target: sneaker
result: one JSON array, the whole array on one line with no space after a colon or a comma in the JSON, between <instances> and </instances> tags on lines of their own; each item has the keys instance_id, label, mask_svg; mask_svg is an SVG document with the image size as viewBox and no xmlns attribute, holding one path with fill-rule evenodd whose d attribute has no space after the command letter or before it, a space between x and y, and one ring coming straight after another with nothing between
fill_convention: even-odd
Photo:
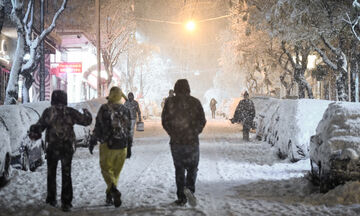
<instances>
[{"instance_id":1,"label":"sneaker","mask_svg":"<svg viewBox=\"0 0 360 216\"><path fill-rule=\"evenodd\" d=\"M113 198L110 192L106 193L106 205L113 205L114 204L113 199Z\"/></svg>"},{"instance_id":2,"label":"sneaker","mask_svg":"<svg viewBox=\"0 0 360 216\"><path fill-rule=\"evenodd\" d=\"M114 205L115 207L119 207L122 203L121 199L121 195L120 191L118 191L115 185L112 185L111 190L110 188L110 193L113 199Z\"/></svg>"},{"instance_id":3,"label":"sneaker","mask_svg":"<svg viewBox=\"0 0 360 216\"><path fill-rule=\"evenodd\" d=\"M61 209L62 207L62 211L67 212L69 212L71 209L72 205L70 204L62 204Z\"/></svg>"},{"instance_id":4,"label":"sneaker","mask_svg":"<svg viewBox=\"0 0 360 216\"><path fill-rule=\"evenodd\" d=\"M185 188L184 191L184 193L186 197L189 202L190 206L194 207L195 206L197 205L197 200L193 193L187 188Z\"/></svg>"},{"instance_id":5,"label":"sneaker","mask_svg":"<svg viewBox=\"0 0 360 216\"><path fill-rule=\"evenodd\" d=\"M174 202L174 203L179 206L184 206L187 202L187 200L185 199L179 199Z\"/></svg>"}]
</instances>

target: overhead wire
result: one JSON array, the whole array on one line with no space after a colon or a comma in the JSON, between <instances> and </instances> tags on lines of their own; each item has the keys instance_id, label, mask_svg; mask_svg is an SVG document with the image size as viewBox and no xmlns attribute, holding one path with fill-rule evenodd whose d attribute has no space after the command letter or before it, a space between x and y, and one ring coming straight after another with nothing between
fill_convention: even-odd
<instances>
[{"instance_id":1,"label":"overhead wire","mask_svg":"<svg viewBox=\"0 0 360 216\"><path fill-rule=\"evenodd\" d=\"M163 23L179 25L185 24L182 22L171 21L165 20L152 19L146 18L136 17L135 19L137 20L153 22ZM216 20L226 18L232 16L231 14L227 14L229 15L225 15L211 18L203 19L195 22L200 23Z\"/></svg>"}]
</instances>

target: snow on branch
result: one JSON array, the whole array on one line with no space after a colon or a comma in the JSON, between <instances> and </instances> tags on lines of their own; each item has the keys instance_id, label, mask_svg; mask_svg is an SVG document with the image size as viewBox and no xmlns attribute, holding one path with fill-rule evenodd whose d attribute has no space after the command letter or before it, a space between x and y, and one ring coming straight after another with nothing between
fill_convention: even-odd
<instances>
[{"instance_id":1,"label":"snow on branch","mask_svg":"<svg viewBox=\"0 0 360 216\"><path fill-rule=\"evenodd\" d=\"M55 27L56 25L56 21L58 17L64 10L66 6L67 0L63 0L63 2L61 6L54 16L52 22L50 26L41 33L39 37L39 41L43 40Z\"/></svg>"},{"instance_id":2,"label":"snow on branch","mask_svg":"<svg viewBox=\"0 0 360 216\"><path fill-rule=\"evenodd\" d=\"M30 12L31 16L30 20L28 24L24 23L25 34L27 46L29 46L30 50L30 58L26 63L22 65L21 69L21 73L27 72L35 66L39 59L38 52L37 54L37 49L39 46L41 41L43 41L47 35L49 35L56 25L56 21L59 16L64 10L66 6L67 0L63 0L61 7L59 9L54 16L51 25L47 28L38 36L33 40L31 40L31 35L33 19L33 9L32 4L33 0L29 1L28 10L26 13L25 17L27 17ZM28 20L28 18L24 18L24 22Z\"/></svg>"},{"instance_id":3,"label":"snow on branch","mask_svg":"<svg viewBox=\"0 0 360 216\"><path fill-rule=\"evenodd\" d=\"M325 53L314 44L312 43L313 48L314 46L315 51L319 53L319 54L322 58L325 63L333 69L336 70L338 69L337 65L330 60Z\"/></svg>"}]
</instances>

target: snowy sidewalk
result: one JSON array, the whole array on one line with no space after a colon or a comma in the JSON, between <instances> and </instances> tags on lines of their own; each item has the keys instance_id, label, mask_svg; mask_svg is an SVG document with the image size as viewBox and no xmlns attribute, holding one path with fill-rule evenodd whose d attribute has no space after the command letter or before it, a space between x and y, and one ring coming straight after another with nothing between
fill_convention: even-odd
<instances>
[{"instance_id":1,"label":"snowy sidewalk","mask_svg":"<svg viewBox=\"0 0 360 216\"><path fill-rule=\"evenodd\" d=\"M44 203L46 195L46 165L41 167L35 172L27 172L16 170L10 184L0 190L0 215L170 215L295 215L355 215L360 214L360 205L335 205L334 200L324 199L325 195L319 194L315 188L309 184L303 176L311 169L308 159L294 164L278 160L268 144L256 141L248 142L243 142L238 126L219 120L209 120L200 141L200 161L196 194L199 204L194 208L189 206L181 207L174 206L172 202L176 199L175 172L168 144L169 138L162 129L160 121L145 122L146 132L137 134L134 143L132 158L126 162L119 181L119 189L122 193L123 204L120 208L104 207L105 195L105 185L100 172L98 150L96 146L94 155L90 155L87 149L82 148L77 150L74 156L72 175L74 192L73 209L71 213L64 213L58 208L52 208ZM58 168L58 203L60 202L61 180ZM326 207L326 203L334 205Z\"/></svg>"}]
</instances>

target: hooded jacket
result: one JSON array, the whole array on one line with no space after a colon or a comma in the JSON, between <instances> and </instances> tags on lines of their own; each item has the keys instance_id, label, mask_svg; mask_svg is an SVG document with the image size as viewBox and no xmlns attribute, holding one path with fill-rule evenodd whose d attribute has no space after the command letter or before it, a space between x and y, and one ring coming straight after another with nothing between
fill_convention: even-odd
<instances>
[{"instance_id":1,"label":"hooded jacket","mask_svg":"<svg viewBox=\"0 0 360 216\"><path fill-rule=\"evenodd\" d=\"M174 88L175 96L167 99L165 103L164 108L162 112L162 123L163 127L170 136L170 144L183 144L187 145L195 144L199 144L199 140L198 136L202 131L206 123L205 115L201 104L199 100L194 97L190 96L190 87L186 79L181 79L176 82Z\"/></svg>"},{"instance_id":2,"label":"hooded jacket","mask_svg":"<svg viewBox=\"0 0 360 216\"><path fill-rule=\"evenodd\" d=\"M111 116L112 110L122 116L125 122L126 129L124 131L124 136L128 138L131 137L130 131L131 129L131 118L129 109L122 105L120 100L123 96L121 89L117 87L112 87L109 94L108 98L108 103L102 105L99 110L96 118L95 129L94 127L92 138L103 143L107 142L111 139L112 135ZM122 148L126 147L131 144L126 139L125 143L121 143L118 148Z\"/></svg>"},{"instance_id":3,"label":"hooded jacket","mask_svg":"<svg viewBox=\"0 0 360 216\"><path fill-rule=\"evenodd\" d=\"M46 140L49 144L49 148L56 147L53 145L65 142L73 143L75 140L75 135L73 127L76 124L87 126L91 124L92 118L91 113L85 109L83 114L73 108L67 106L67 96L66 92L60 90L56 90L52 92L51 101L51 107L45 109L40 118L36 124L30 127L30 132L38 133L46 130Z\"/></svg>"}]
</instances>

